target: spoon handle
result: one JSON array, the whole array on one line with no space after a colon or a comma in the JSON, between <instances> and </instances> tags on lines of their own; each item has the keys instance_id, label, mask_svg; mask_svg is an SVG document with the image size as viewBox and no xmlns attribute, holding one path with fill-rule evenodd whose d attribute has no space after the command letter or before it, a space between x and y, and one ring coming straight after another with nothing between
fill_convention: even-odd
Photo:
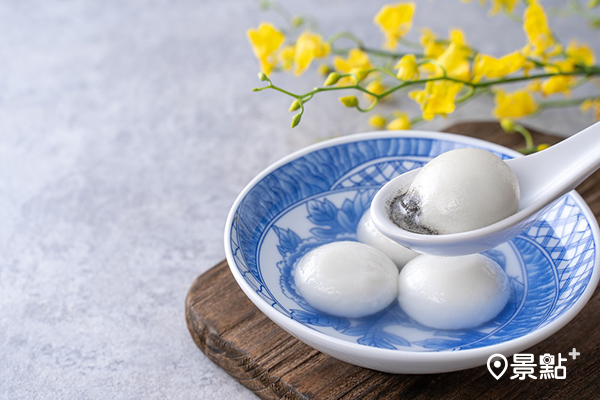
<instances>
[{"instance_id":1,"label":"spoon handle","mask_svg":"<svg viewBox=\"0 0 600 400\"><path fill-rule=\"evenodd\" d=\"M557 198L578 186L584 180L600 167L600 121L591 126L553 146L538 153L507 161L511 168L515 172L521 187L521 203L530 204L541 198L550 196Z\"/></svg>"}]
</instances>

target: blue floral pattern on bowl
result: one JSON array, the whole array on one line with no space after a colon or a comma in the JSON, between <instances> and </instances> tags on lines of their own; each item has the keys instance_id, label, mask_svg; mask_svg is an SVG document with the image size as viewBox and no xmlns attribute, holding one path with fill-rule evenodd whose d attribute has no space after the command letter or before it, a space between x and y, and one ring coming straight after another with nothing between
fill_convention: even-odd
<instances>
[{"instance_id":1,"label":"blue floral pattern on bowl","mask_svg":"<svg viewBox=\"0 0 600 400\"><path fill-rule=\"evenodd\" d=\"M427 328L415 322L403 312L396 302L377 314L362 318L343 318L331 316L312 308L296 291L292 271L297 261L311 249L331 241L356 240L357 224L379 188L393 178L409 170L423 166L430 159L446 151L466 146L455 141L413 137L367 139L318 149L282 165L264 177L251 188L237 208L230 231L230 246L235 266L248 284L266 302L281 313L304 325L333 337L372 347L416 351L450 351L483 347L508 341L528 334L554 321L576 302L590 283L597 249L589 222L582 211L582 201L572 193L566 195L536 223L525 232L513 240L485 253L507 271L511 285L511 295L508 305L495 319L475 329L446 331ZM501 151L492 151L502 158L511 158Z\"/></svg>"}]
</instances>

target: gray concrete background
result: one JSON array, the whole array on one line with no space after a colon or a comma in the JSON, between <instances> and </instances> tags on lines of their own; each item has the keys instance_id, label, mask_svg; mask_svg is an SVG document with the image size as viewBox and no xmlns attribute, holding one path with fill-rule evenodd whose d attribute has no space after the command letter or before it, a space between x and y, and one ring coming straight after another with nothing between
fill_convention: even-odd
<instances>
[{"instance_id":1,"label":"gray concrete background","mask_svg":"<svg viewBox=\"0 0 600 400\"><path fill-rule=\"evenodd\" d=\"M310 103L302 125L290 132L289 99L274 92L252 93L258 67L245 40L245 31L265 19L280 22L278 15L261 13L251 1L70 1L0 1L0 288L0 398L12 399L251 398L255 396L204 357L190 338L184 320L184 298L189 287L197 276L225 257L221 239L226 215L236 195L251 178L280 157L323 138L369 130L365 117L338 105L337 96L320 96ZM419 2L415 26L426 25L441 33L451 26L464 26L469 41L480 49L499 55L525 43L521 27L502 16L488 20L485 10L474 4L438 0ZM289 4L292 11L316 13L326 36L351 25L374 46L383 39L370 20L384 2L310 0ZM531 121L531 125L564 136L592 123L592 118L571 110L545 114ZM438 130L458 120L489 119L491 101L484 100L460 109L453 117L421 127ZM599 47L598 36L572 17L554 23L563 40L577 36ZM289 76L275 76L284 86L309 89L322 81L311 72L298 81ZM397 107L408 107L404 97Z\"/></svg>"}]
</instances>

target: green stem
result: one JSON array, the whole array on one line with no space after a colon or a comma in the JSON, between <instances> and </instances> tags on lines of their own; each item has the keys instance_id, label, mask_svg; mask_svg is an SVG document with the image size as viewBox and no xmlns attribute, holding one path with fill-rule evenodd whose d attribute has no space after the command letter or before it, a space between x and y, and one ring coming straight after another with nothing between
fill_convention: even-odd
<instances>
[{"instance_id":1,"label":"green stem","mask_svg":"<svg viewBox=\"0 0 600 400\"><path fill-rule=\"evenodd\" d=\"M380 72L389 76L395 79L397 79L396 74L395 74L387 68L377 67L375 67L371 69L370 72L375 71Z\"/></svg>"},{"instance_id":2,"label":"green stem","mask_svg":"<svg viewBox=\"0 0 600 400\"><path fill-rule=\"evenodd\" d=\"M449 45L452 44L452 41L448 39L436 39L435 42L437 44ZM466 45L462 45L461 48L466 49L470 52L473 53L479 53L479 51L473 47Z\"/></svg>"},{"instance_id":3,"label":"green stem","mask_svg":"<svg viewBox=\"0 0 600 400\"><path fill-rule=\"evenodd\" d=\"M547 63L531 57L527 57L526 59L534 64L535 67L542 68L543 68L549 65Z\"/></svg>"},{"instance_id":4,"label":"green stem","mask_svg":"<svg viewBox=\"0 0 600 400\"><path fill-rule=\"evenodd\" d=\"M422 50L422 45L421 47L420 43L408 40L403 37L401 38L400 38L399 42L406 47L416 49Z\"/></svg>"},{"instance_id":5,"label":"green stem","mask_svg":"<svg viewBox=\"0 0 600 400\"><path fill-rule=\"evenodd\" d=\"M334 43L341 39L348 39L355 43L357 48L369 54L379 56L393 58L400 58L409 53L402 53L389 51L365 46L363 41L359 37L352 33L347 31L341 31L331 36L327 41L333 47ZM350 49L344 48L336 48L331 50L337 54L347 54ZM406 41L407 47L418 46L419 50L421 48L418 44L410 42L410 46L408 46L409 42ZM411 53L418 57L423 57L423 54L417 53Z\"/></svg>"},{"instance_id":6,"label":"green stem","mask_svg":"<svg viewBox=\"0 0 600 400\"><path fill-rule=\"evenodd\" d=\"M265 87L260 89L266 89L270 88L293 97L302 101L303 97L305 97L306 96L298 95L297 95L272 84L273 83L268 83L270 84Z\"/></svg>"},{"instance_id":7,"label":"green stem","mask_svg":"<svg viewBox=\"0 0 600 400\"><path fill-rule=\"evenodd\" d=\"M512 12L511 13L507 13L506 10L504 13L507 17L513 21L518 23L521 24L523 23L523 18L520 16Z\"/></svg>"},{"instance_id":8,"label":"green stem","mask_svg":"<svg viewBox=\"0 0 600 400\"><path fill-rule=\"evenodd\" d=\"M394 59L400 58L408 54L413 54L417 57L423 57L424 55L420 53L408 53L392 52L384 50L372 48L364 46L357 46L358 49L368 54L383 57ZM352 48L348 48L332 47L332 53L339 55L347 55Z\"/></svg>"},{"instance_id":9,"label":"green stem","mask_svg":"<svg viewBox=\"0 0 600 400\"><path fill-rule=\"evenodd\" d=\"M475 88L471 86L469 86L468 89L468 91L462 96L456 99L454 103L459 104L471 98L475 93Z\"/></svg>"},{"instance_id":10,"label":"green stem","mask_svg":"<svg viewBox=\"0 0 600 400\"><path fill-rule=\"evenodd\" d=\"M375 98L367 108L361 108L361 107L357 105L356 107L359 111L364 112L368 112L370 111L378 104L379 100L380 99Z\"/></svg>"},{"instance_id":11,"label":"green stem","mask_svg":"<svg viewBox=\"0 0 600 400\"><path fill-rule=\"evenodd\" d=\"M571 99L560 100L546 101L542 101L538 103L540 108L555 108L568 107L577 106L581 105L584 101L589 100L600 100L600 96L594 96L590 97Z\"/></svg>"},{"instance_id":12,"label":"green stem","mask_svg":"<svg viewBox=\"0 0 600 400\"><path fill-rule=\"evenodd\" d=\"M582 6L578 1L569 1L566 9L562 10L565 15L569 15L570 10L575 15L577 15L587 20L590 25L592 29L597 29L600 25L600 16L592 12L586 7Z\"/></svg>"},{"instance_id":13,"label":"green stem","mask_svg":"<svg viewBox=\"0 0 600 400\"><path fill-rule=\"evenodd\" d=\"M534 146L532 147L526 147L518 149L516 150L519 152L524 155L528 155L537 152L537 148Z\"/></svg>"},{"instance_id":14,"label":"green stem","mask_svg":"<svg viewBox=\"0 0 600 400\"><path fill-rule=\"evenodd\" d=\"M408 54L412 54L416 57L424 57L424 54L420 53L412 53L400 52L402 53L384 50L373 48L363 46L359 48L365 52L374 55L385 57L396 58L400 58Z\"/></svg>"},{"instance_id":15,"label":"green stem","mask_svg":"<svg viewBox=\"0 0 600 400\"><path fill-rule=\"evenodd\" d=\"M520 133L524 138L526 143L525 149L523 150L531 149L535 149L535 147L531 133L524 127L521 125L516 124L515 127L515 131Z\"/></svg>"},{"instance_id":16,"label":"green stem","mask_svg":"<svg viewBox=\"0 0 600 400\"><path fill-rule=\"evenodd\" d=\"M425 121L425 120L422 116L419 116L412 118L410 121L411 126L413 126L421 123Z\"/></svg>"},{"instance_id":17,"label":"green stem","mask_svg":"<svg viewBox=\"0 0 600 400\"><path fill-rule=\"evenodd\" d=\"M330 45L332 45L338 40L343 38L348 39L354 42L359 48L363 47L363 43L361 39L353 33L347 31L343 31L335 34L330 37L327 41Z\"/></svg>"},{"instance_id":18,"label":"green stem","mask_svg":"<svg viewBox=\"0 0 600 400\"><path fill-rule=\"evenodd\" d=\"M360 112L367 112L372 110L378 103L382 99L398 90L411 86L424 84L428 82L440 81L444 80L457 83L464 84L469 89L466 93L455 101L459 105L472 97L477 93L488 91L491 86L529 80L564 75L568 76L581 75L589 76L595 74L600 74L600 69L597 65L582 71L577 71L565 73L546 73L534 75L492 80L475 83L446 76L436 77L403 82L391 88L380 94L374 93L361 86L357 76L354 74L343 74L342 77L352 76L355 80L355 84L343 86L317 87L312 90L302 94L296 94L281 88L273 84L271 80L267 78L268 85L263 87L252 89L255 91L260 91L268 89L272 89L278 91L296 99L300 102L301 108L300 114L302 115L304 111L304 103L309 102L316 93L351 89L359 91L369 95L374 98L373 102L366 108L356 107ZM540 111L544 108L561 107L579 105L584 101L590 99L600 99L600 96L594 97L542 102L540 105ZM525 151L535 151L530 133L525 128L515 129L522 134L526 141ZM391 76L391 73L380 68L376 67L369 70L369 72L375 71L384 72Z\"/></svg>"},{"instance_id":19,"label":"green stem","mask_svg":"<svg viewBox=\"0 0 600 400\"><path fill-rule=\"evenodd\" d=\"M583 71L575 71L577 72L559 73L548 73L510 78L492 80L475 83L455 78L444 76L415 80L403 82L398 85L392 87L386 91L380 94L376 94L369 91L357 84L353 85L326 87L319 87L303 94L295 94L285 90L273 84L270 80L268 85L261 88L256 88L255 91L260 91L271 88L288 95L297 99L302 99L306 102L308 97L320 92L354 89L364 92L380 100L396 91L409 86L424 84L430 82L445 80L466 85L474 89L485 88L496 85L511 83L528 80L564 75L568 76L583 75L589 75L589 72ZM341 76L349 76L354 74L345 74ZM369 71L379 70L376 67Z\"/></svg>"},{"instance_id":20,"label":"green stem","mask_svg":"<svg viewBox=\"0 0 600 400\"><path fill-rule=\"evenodd\" d=\"M319 28L317 20L313 16L309 15L299 15L295 16L288 10L286 8L276 1L270 0L258 0L261 9L273 11L277 14L283 19L290 25L290 33L300 28L306 24L309 25L310 29L317 31Z\"/></svg>"},{"instance_id":21,"label":"green stem","mask_svg":"<svg viewBox=\"0 0 600 400\"><path fill-rule=\"evenodd\" d=\"M301 98L303 102L307 102L311 100L314 95L315 94L311 94L309 95Z\"/></svg>"},{"instance_id":22,"label":"green stem","mask_svg":"<svg viewBox=\"0 0 600 400\"><path fill-rule=\"evenodd\" d=\"M529 80L552 77L553 76L567 76L594 75L596 74L600 75L600 67L595 66L582 71L565 72L549 73L543 73L535 75L522 76L518 77L502 79L492 80L476 83L471 83L463 81L461 82L463 83L471 85L475 87L484 87L491 86L499 84L511 83Z\"/></svg>"}]
</instances>

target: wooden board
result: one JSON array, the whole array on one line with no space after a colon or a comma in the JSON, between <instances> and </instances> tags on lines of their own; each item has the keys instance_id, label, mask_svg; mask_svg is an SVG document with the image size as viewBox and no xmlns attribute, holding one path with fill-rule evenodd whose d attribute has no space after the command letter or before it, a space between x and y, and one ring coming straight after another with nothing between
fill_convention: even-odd
<instances>
[{"instance_id":1,"label":"wooden board","mask_svg":"<svg viewBox=\"0 0 600 400\"><path fill-rule=\"evenodd\" d=\"M506 374L499 382L492 377L485 366L451 373L424 375L393 375L362 368L339 361L311 348L289 335L273 323L249 301L238 286L230 272L227 263L223 261L199 277L190 288L186 301L186 317L189 330L198 347L214 362L262 399L307 399L400 398L421 399L444 398L502 398L507 399L528 397L585 399L600 398L600 294L598 290L582 312L562 330L526 351L535 354L537 361L543 353L566 356L567 378L563 380L510 380ZM494 123L466 123L454 126L446 131L481 138L513 148L524 146L520 135L507 135ZM597 218L600 214L600 172L597 172L578 188L579 193L584 197ZM555 137L534 133L536 143L554 144L560 140ZM582 354L574 361L566 354L575 347Z\"/></svg>"}]
</instances>

